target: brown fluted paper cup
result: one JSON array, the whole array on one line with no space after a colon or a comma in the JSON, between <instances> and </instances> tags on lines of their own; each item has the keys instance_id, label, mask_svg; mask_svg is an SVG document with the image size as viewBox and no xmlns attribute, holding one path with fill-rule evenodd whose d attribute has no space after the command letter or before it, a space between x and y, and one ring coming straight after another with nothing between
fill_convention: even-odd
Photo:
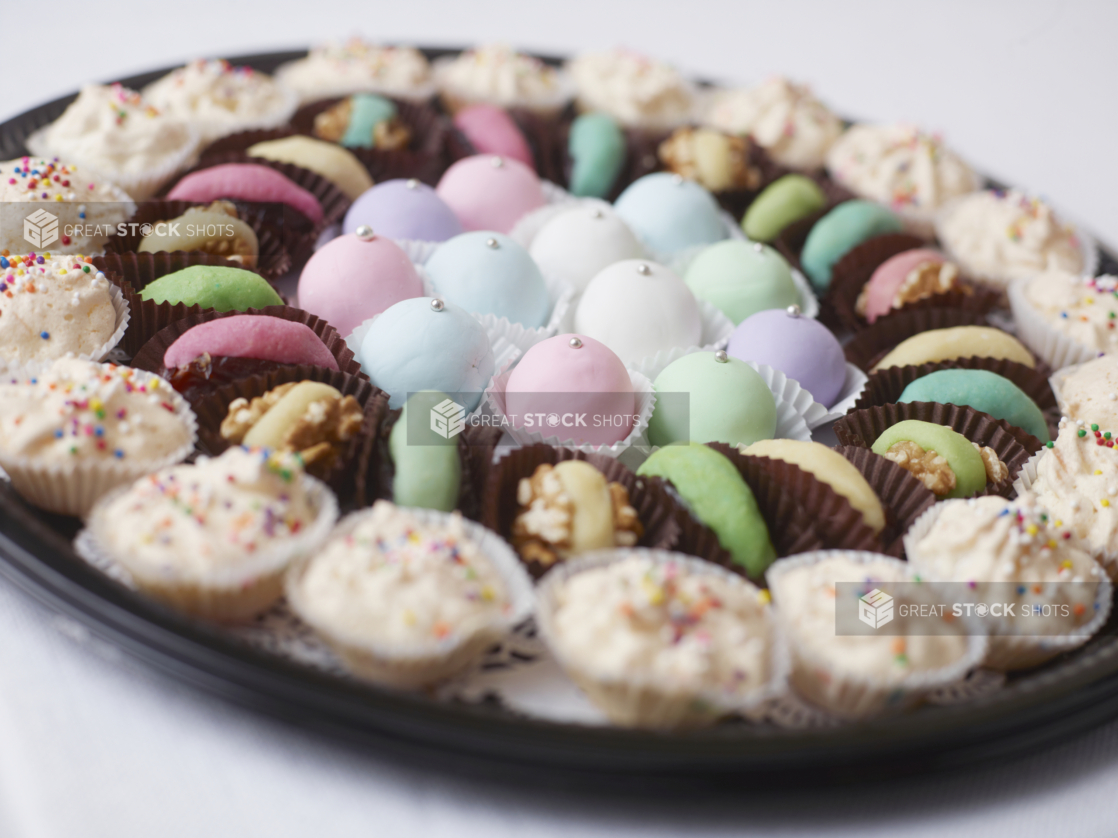
<instances>
[{"instance_id":1,"label":"brown fluted paper cup","mask_svg":"<svg viewBox=\"0 0 1118 838\"><path fill-rule=\"evenodd\" d=\"M1035 369L1007 359L981 358L972 357L933 363L886 368L870 375L854 407L860 409L897 402L908 385L917 379L937 371L948 369L971 369L988 371L1004 377L1018 387L1035 402L1045 416L1052 438L1056 436L1060 414L1058 403L1044 368Z\"/></svg>"},{"instance_id":2,"label":"brown fluted paper cup","mask_svg":"<svg viewBox=\"0 0 1118 838\"><path fill-rule=\"evenodd\" d=\"M936 502L935 495L908 471L895 463L874 453L868 449L854 446L841 446L836 449L861 472L881 502L886 512L886 526L880 536L886 554L904 559L903 537L915 520Z\"/></svg>"},{"instance_id":3,"label":"brown fluted paper cup","mask_svg":"<svg viewBox=\"0 0 1118 838\"><path fill-rule=\"evenodd\" d=\"M736 447L721 443L707 443L710 447L727 457L733 463L752 492L765 523L778 558L825 548L825 542L816 530L806 510L796 497L786 490L776 477L764 467L759 458L742 454ZM758 584L765 585L765 579L755 580Z\"/></svg>"},{"instance_id":4,"label":"brown fluted paper cup","mask_svg":"<svg viewBox=\"0 0 1118 838\"><path fill-rule=\"evenodd\" d=\"M195 172L223 164L244 164L265 166L281 173L295 184L312 194L321 205L323 216L317 225L301 213L289 207L283 207L282 217L273 217L274 213L266 213L267 222L281 229L283 245L291 257L293 267L298 268L309 258L322 231L343 219L352 202L341 190L330 181L315 172L296 165L257 157L250 157L242 152L230 151L210 154L167 186L160 194L164 196L172 190L175 184Z\"/></svg>"},{"instance_id":5,"label":"brown fluted paper cup","mask_svg":"<svg viewBox=\"0 0 1118 838\"><path fill-rule=\"evenodd\" d=\"M875 237L853 248L834 265L828 297L841 324L854 331L860 331L871 325L854 310L859 296L877 268L890 258L906 251L929 246L926 241L915 236L901 233ZM967 290L954 290L907 303L902 308L893 311L908 311L932 308L955 308L974 311L984 314L996 308L1001 302L1002 295L998 292L962 277L962 283Z\"/></svg>"},{"instance_id":6,"label":"brown fluted paper cup","mask_svg":"<svg viewBox=\"0 0 1118 838\"><path fill-rule=\"evenodd\" d=\"M904 310L886 316L859 332L845 347L846 360L868 373L872 372L874 366L894 348L906 339L923 332L960 326L989 326L983 313L956 308L928 308L926 309Z\"/></svg>"},{"instance_id":7,"label":"brown fluted paper cup","mask_svg":"<svg viewBox=\"0 0 1118 838\"><path fill-rule=\"evenodd\" d=\"M365 380L369 379L362 371L351 350L335 329L324 320L302 310L288 306L269 306L262 309L250 309L244 312L232 311L223 313L212 310L193 312L162 329L144 344L133 359L132 366L165 376L193 405L214 390L236 380L264 374L275 369L292 366L275 362L249 358L224 357L213 358L209 372L190 373L188 377L178 378L164 367L163 359L167 350L182 334L199 324L226 317L242 315L275 317L308 326L322 341L334 357L341 372Z\"/></svg>"},{"instance_id":8,"label":"brown fluted paper cup","mask_svg":"<svg viewBox=\"0 0 1118 838\"><path fill-rule=\"evenodd\" d=\"M219 138L204 148L199 155L199 161L206 162L212 158L230 154L241 154L247 152L248 148L259 143L283 139L298 134L295 130L289 127L268 129L253 129L242 131Z\"/></svg>"},{"instance_id":9,"label":"brown fluted paper cup","mask_svg":"<svg viewBox=\"0 0 1118 838\"><path fill-rule=\"evenodd\" d=\"M882 545L878 537L864 521L862 513L852 507L849 501L813 475L793 464L777 459L742 454L728 445L717 443L710 445L731 459L745 477L747 473L755 474L755 470L764 471L778 490L790 498L799 506L811 528L822 542L824 549L855 549L881 552ZM774 529L784 529L770 525L770 536ZM796 552L808 552L799 548Z\"/></svg>"},{"instance_id":10,"label":"brown fluted paper cup","mask_svg":"<svg viewBox=\"0 0 1118 838\"><path fill-rule=\"evenodd\" d=\"M502 430L496 427L467 425L457 438L461 477L455 509L471 520L481 521L483 500L495 449L502 435ZM395 467L389 452L388 437L401 416L402 410L386 410L373 439L358 456L359 487L358 492L359 505L370 505L379 499L393 500Z\"/></svg>"},{"instance_id":11,"label":"brown fluted paper cup","mask_svg":"<svg viewBox=\"0 0 1118 838\"><path fill-rule=\"evenodd\" d=\"M508 110L510 115L526 139L532 151L537 172L541 178L566 187L564 172L569 126L572 119L569 111L565 110L556 115L544 115L527 108L516 107Z\"/></svg>"},{"instance_id":12,"label":"brown fluted paper cup","mask_svg":"<svg viewBox=\"0 0 1118 838\"><path fill-rule=\"evenodd\" d=\"M161 277L192 266L200 265L241 268L238 264L217 256L199 252L109 253L94 258L93 263L107 278L121 289L129 304L131 317L128 328L120 345L127 355L132 356L161 329L188 316L212 310L197 305L189 306L182 303L160 303L141 299L140 295L147 286Z\"/></svg>"},{"instance_id":13,"label":"brown fluted paper cup","mask_svg":"<svg viewBox=\"0 0 1118 838\"><path fill-rule=\"evenodd\" d=\"M902 404L889 404L851 411L835 423L834 432L841 445L869 448L886 429L904 420L919 420L949 427L973 443L993 449L1009 471L1008 478L995 484L988 484L978 495L999 495L1009 498L1014 496L1013 482L1026 461L1043 447L1041 441L1019 428L968 407L924 402L914 402Z\"/></svg>"},{"instance_id":14,"label":"brown fluted paper cup","mask_svg":"<svg viewBox=\"0 0 1118 838\"><path fill-rule=\"evenodd\" d=\"M564 460L577 459L586 461L600 471L608 482L616 482L624 486L629 495L629 503L635 510L644 528L644 533L637 546L669 550L676 549L680 535L677 504L666 491L660 481L639 477L618 461L607 456L541 444L535 444L512 450L491 467L482 504L481 522L511 543L513 523L518 513L517 491L521 478L529 478L541 464L553 465ZM526 562L529 571L536 577L542 576L550 567L537 562Z\"/></svg>"},{"instance_id":15,"label":"brown fluted paper cup","mask_svg":"<svg viewBox=\"0 0 1118 838\"><path fill-rule=\"evenodd\" d=\"M357 148L348 149L362 164L376 183L392 179L417 179L434 187L448 163L445 150L451 128L448 119L427 103L393 99L398 109L399 118L409 129L412 135L407 148L394 150ZM340 102L344 96L308 103L299 109L292 118L291 127L295 133L314 137L314 119L321 113Z\"/></svg>"},{"instance_id":16,"label":"brown fluted paper cup","mask_svg":"<svg viewBox=\"0 0 1118 838\"><path fill-rule=\"evenodd\" d=\"M263 374L241 379L212 391L195 402L194 407L199 424L198 446L203 452L212 456L218 456L233 444L221 435L221 426L229 413L229 405L239 397L250 401L283 384L304 381L320 382L336 388L343 396L353 396L362 407L364 417L361 429L346 444L327 471L314 475L332 487L343 503L353 496L360 452L364 449L367 436L375 432L380 403L387 404L387 396L368 381L349 374L320 367L299 365L279 367Z\"/></svg>"},{"instance_id":17,"label":"brown fluted paper cup","mask_svg":"<svg viewBox=\"0 0 1118 838\"><path fill-rule=\"evenodd\" d=\"M263 213L252 211L251 206L241 204L238 208L240 218L253 228L258 240L259 250L255 264L245 264L230 260L233 265L258 273L271 283L287 272L291 264L291 259L284 246L281 232L268 222ZM201 202L154 200L139 204L136 211L128 221L129 227L125 235L112 235L105 244L105 252L121 254L137 252L143 237L139 227L145 224L151 225L177 218L189 209L207 205Z\"/></svg>"}]
</instances>

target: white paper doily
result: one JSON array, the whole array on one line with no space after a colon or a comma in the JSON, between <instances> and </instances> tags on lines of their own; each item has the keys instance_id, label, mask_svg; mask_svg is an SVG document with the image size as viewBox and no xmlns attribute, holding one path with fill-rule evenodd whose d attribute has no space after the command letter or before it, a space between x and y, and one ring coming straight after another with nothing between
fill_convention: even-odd
<instances>
[{"instance_id":1,"label":"white paper doily","mask_svg":"<svg viewBox=\"0 0 1118 838\"><path fill-rule=\"evenodd\" d=\"M609 722L562 670L537 635L534 619L528 619L482 656L467 671L435 689L434 695L441 700L471 704L495 703L517 715L557 722L602 726ZM281 601L251 622L227 627L228 633L252 648L338 677L351 678L333 651ZM793 730L827 730L847 723L788 691L750 712L744 721ZM976 669L962 682L933 690L925 699L930 704L943 706L963 704L990 695L1005 686L1005 675L988 669ZM125 586L134 587L126 571L106 560L93 565Z\"/></svg>"}]
</instances>

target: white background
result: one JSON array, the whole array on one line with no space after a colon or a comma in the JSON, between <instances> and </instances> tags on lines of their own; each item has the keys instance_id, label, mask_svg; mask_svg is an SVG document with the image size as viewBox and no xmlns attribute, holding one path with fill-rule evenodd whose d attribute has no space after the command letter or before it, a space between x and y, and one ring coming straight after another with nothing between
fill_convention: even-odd
<instances>
[{"instance_id":1,"label":"white background","mask_svg":"<svg viewBox=\"0 0 1118 838\"><path fill-rule=\"evenodd\" d=\"M1101 835L1118 833L1118 725L1013 765L931 781L811 794L793 787L781 793L629 798L510 787L445 774L433 766L399 764L310 736L157 678L73 638L76 633L0 582L0 836L385 835L537 836L723 834L822 835ZM559 2L315 2L258 4L192 0L184 3L60 3L8 10L0 45L0 120L93 80L104 81L189 59L295 47L356 33L388 41L439 45L501 39L521 46L559 52L622 45L656 54L707 77L752 81L778 71L809 82L838 112L866 120L911 120L939 132L979 169L1040 193L1107 242L1118 243L1118 3L1108 2L767 2L563 0Z\"/></svg>"},{"instance_id":2,"label":"white background","mask_svg":"<svg viewBox=\"0 0 1118 838\"><path fill-rule=\"evenodd\" d=\"M680 0L670 3L641 0L450 0L446 2L327 0L263 3L206 0L92 3L59 0L5 28L0 44L0 119L75 89L84 80L106 81L198 57L295 48L356 33L387 41L450 45L500 39L524 47L561 52L623 45L669 59L688 71L747 83L778 71L809 82L837 111L858 119L907 120L944 133L948 141L983 171L1053 198L1071 216L1088 220L1103 240L1118 244L1118 59L1118 2L931 0L921 3L805 0Z\"/></svg>"}]
</instances>

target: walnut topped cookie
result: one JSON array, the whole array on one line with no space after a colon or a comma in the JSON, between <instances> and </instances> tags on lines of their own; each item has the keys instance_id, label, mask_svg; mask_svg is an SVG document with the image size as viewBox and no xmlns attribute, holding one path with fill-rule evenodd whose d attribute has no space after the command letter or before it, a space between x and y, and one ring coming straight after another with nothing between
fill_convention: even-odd
<instances>
[{"instance_id":1,"label":"walnut topped cookie","mask_svg":"<svg viewBox=\"0 0 1118 838\"><path fill-rule=\"evenodd\" d=\"M512 542L526 563L549 567L560 561L588 550L635 546L643 533L643 528L635 510L629 503L628 492L621 484L607 481L603 474L591 465L581 460L566 460L555 465L541 464L530 477L521 478L516 496L520 509L513 525Z\"/></svg>"},{"instance_id":2,"label":"walnut topped cookie","mask_svg":"<svg viewBox=\"0 0 1118 838\"><path fill-rule=\"evenodd\" d=\"M322 477L331 469L347 444L359 432L363 419L362 407L352 395L343 396L333 386L313 381L300 381L279 385L261 396L252 399L238 398L230 403L227 416L221 425L221 436L232 443L271 448L299 454L308 473Z\"/></svg>"}]
</instances>

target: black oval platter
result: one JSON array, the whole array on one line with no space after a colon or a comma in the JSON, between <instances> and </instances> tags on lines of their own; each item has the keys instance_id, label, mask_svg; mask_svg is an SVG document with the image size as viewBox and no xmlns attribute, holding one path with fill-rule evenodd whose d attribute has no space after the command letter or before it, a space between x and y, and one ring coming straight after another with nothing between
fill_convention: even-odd
<instances>
[{"instance_id":1,"label":"black oval platter","mask_svg":"<svg viewBox=\"0 0 1118 838\"><path fill-rule=\"evenodd\" d=\"M470 705L444 702L419 694L396 692L335 677L250 648L215 627L185 618L115 583L76 557L70 545L77 523L40 512L22 502L6 483L0 483L0 573L50 608L80 622L94 635L175 679L285 721L386 753L427 759L440 766L517 778L542 777L593 783L689 778L703 783L747 780L755 784L827 783L924 773L1022 756L1080 734L1118 716L1118 621L1115 617L1086 646L1034 672L1017 675L1006 688L966 705L927 707L909 714L827 731L803 732L732 723L689 734L663 734L553 723L518 716L494 704ZM0 160L24 155L24 138L55 119L74 98L69 95L0 123ZM234 57L229 60L267 72L306 53L295 51ZM166 74L168 68L120 80L136 89ZM1104 248L1102 272L1118 273L1114 251ZM429 58L458 50L426 49Z\"/></svg>"}]
</instances>

